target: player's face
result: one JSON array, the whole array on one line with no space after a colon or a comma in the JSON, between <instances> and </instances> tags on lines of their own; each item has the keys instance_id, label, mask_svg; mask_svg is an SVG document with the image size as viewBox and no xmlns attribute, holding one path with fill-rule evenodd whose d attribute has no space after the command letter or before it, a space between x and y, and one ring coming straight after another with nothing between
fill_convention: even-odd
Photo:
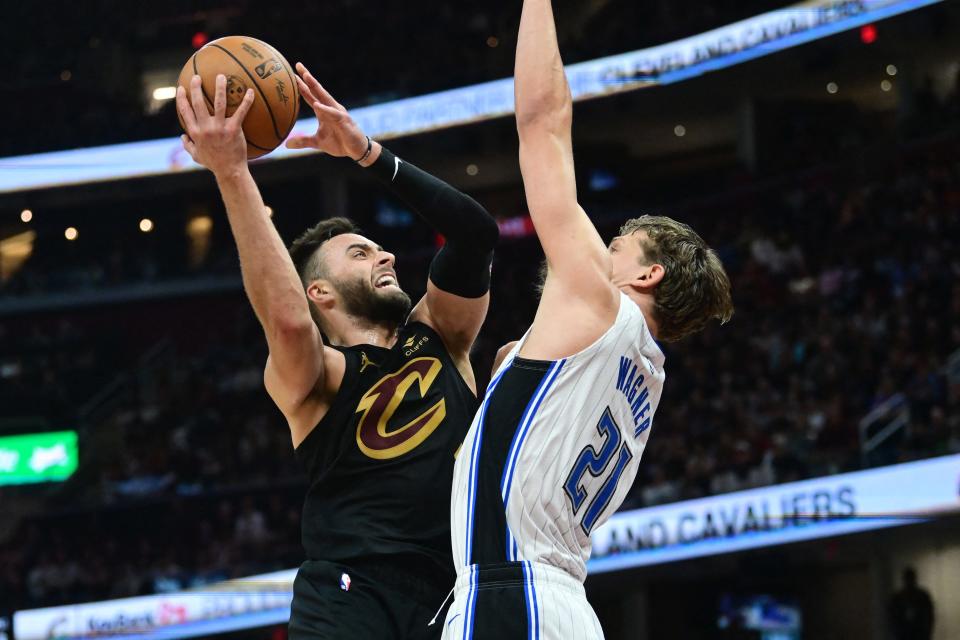
<instances>
[{"instance_id":1,"label":"player's face","mask_svg":"<svg viewBox=\"0 0 960 640\"><path fill-rule=\"evenodd\" d=\"M328 275L327 279L339 295L347 313L379 323L402 323L409 312L411 304L410 298L400 287L394 266L395 256L370 240L357 234L341 234L326 242L321 249L324 268Z\"/></svg>"},{"instance_id":2,"label":"player's face","mask_svg":"<svg viewBox=\"0 0 960 640\"><path fill-rule=\"evenodd\" d=\"M612 263L612 282L619 284L633 281L645 268L646 259L642 245L647 239L645 231L639 230L628 235L615 237L610 243L608 247Z\"/></svg>"}]
</instances>

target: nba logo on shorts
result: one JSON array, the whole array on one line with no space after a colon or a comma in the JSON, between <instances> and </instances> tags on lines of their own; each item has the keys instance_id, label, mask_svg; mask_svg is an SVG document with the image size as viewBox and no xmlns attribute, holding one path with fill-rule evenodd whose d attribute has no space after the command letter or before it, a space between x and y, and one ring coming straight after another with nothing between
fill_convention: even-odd
<instances>
[{"instance_id":1,"label":"nba logo on shorts","mask_svg":"<svg viewBox=\"0 0 960 640\"><path fill-rule=\"evenodd\" d=\"M349 591L351 584L351 579L349 575L345 573L343 573L340 578L340 588L344 591Z\"/></svg>"}]
</instances>

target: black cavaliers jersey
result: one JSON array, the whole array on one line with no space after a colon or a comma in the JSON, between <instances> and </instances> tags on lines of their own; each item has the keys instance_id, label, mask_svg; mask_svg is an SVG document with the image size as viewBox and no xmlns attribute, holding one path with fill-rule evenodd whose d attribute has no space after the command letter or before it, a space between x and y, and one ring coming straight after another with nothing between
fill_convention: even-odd
<instances>
[{"instance_id":1,"label":"black cavaliers jersey","mask_svg":"<svg viewBox=\"0 0 960 640\"><path fill-rule=\"evenodd\" d=\"M348 563L359 561L421 567L431 577L435 570L440 586L452 584L455 574L451 555L449 506L455 457L479 403L464 381L437 333L423 323L412 323L402 328L395 346L390 349L368 345L339 348L347 363L342 384L327 414L296 449L296 455L308 473L309 485L302 516L302 541L309 559Z\"/></svg>"}]
</instances>

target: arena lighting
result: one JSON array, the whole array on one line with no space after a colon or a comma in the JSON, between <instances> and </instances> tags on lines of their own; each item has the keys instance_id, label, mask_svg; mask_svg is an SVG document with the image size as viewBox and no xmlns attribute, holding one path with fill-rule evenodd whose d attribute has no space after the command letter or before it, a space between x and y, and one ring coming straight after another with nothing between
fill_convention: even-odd
<instances>
[{"instance_id":1,"label":"arena lighting","mask_svg":"<svg viewBox=\"0 0 960 640\"><path fill-rule=\"evenodd\" d=\"M37 235L34 230L28 230L0 239L0 283L9 280L32 255ZM0 469L0 476L2 476L2 469ZM19 368L18 364L13 367Z\"/></svg>"},{"instance_id":2,"label":"arena lighting","mask_svg":"<svg viewBox=\"0 0 960 640\"><path fill-rule=\"evenodd\" d=\"M836 82L829 82L826 86L826 88L827 92L831 94L835 94L838 92L839 88Z\"/></svg>"},{"instance_id":3,"label":"arena lighting","mask_svg":"<svg viewBox=\"0 0 960 640\"><path fill-rule=\"evenodd\" d=\"M471 163L466 166L465 172L470 176L476 176L479 172L479 167L475 164Z\"/></svg>"},{"instance_id":4,"label":"arena lighting","mask_svg":"<svg viewBox=\"0 0 960 640\"><path fill-rule=\"evenodd\" d=\"M897 74L898 70L896 66L892 64L888 64L886 67L886 72L890 77L894 76Z\"/></svg>"},{"instance_id":5,"label":"arena lighting","mask_svg":"<svg viewBox=\"0 0 960 640\"><path fill-rule=\"evenodd\" d=\"M881 88L882 91L887 92L891 91L893 85L892 84L889 80L883 79L880 84Z\"/></svg>"},{"instance_id":6,"label":"arena lighting","mask_svg":"<svg viewBox=\"0 0 960 640\"><path fill-rule=\"evenodd\" d=\"M265 210L268 216L268 217L272 217L274 212L271 206L265 206Z\"/></svg>"},{"instance_id":7,"label":"arena lighting","mask_svg":"<svg viewBox=\"0 0 960 640\"><path fill-rule=\"evenodd\" d=\"M20 214L20 218L22 222L27 223L31 221L33 217L33 212L29 209L24 209Z\"/></svg>"},{"instance_id":8,"label":"arena lighting","mask_svg":"<svg viewBox=\"0 0 960 640\"><path fill-rule=\"evenodd\" d=\"M151 219L147 218L142 218L139 223L139 228L142 232L146 233L151 232L154 228L154 224Z\"/></svg>"},{"instance_id":9,"label":"arena lighting","mask_svg":"<svg viewBox=\"0 0 960 640\"><path fill-rule=\"evenodd\" d=\"M592 534L593 556L587 567L591 574L891 527L926 521L938 514L960 510L958 491L960 454L773 486L618 513ZM20 611L13 615L16 640L38 640L108 636L113 640L150 640L197 637L287 623L296 568L224 582L188 591Z\"/></svg>"},{"instance_id":10,"label":"arena lighting","mask_svg":"<svg viewBox=\"0 0 960 640\"><path fill-rule=\"evenodd\" d=\"M198 31L192 36L191 40L191 44L194 49L199 49L207 43L209 39L208 35L202 31Z\"/></svg>"},{"instance_id":11,"label":"arena lighting","mask_svg":"<svg viewBox=\"0 0 960 640\"><path fill-rule=\"evenodd\" d=\"M152 95L153 99L157 101L163 101L172 99L176 97L176 87L170 86L160 87L154 89Z\"/></svg>"},{"instance_id":12,"label":"arena lighting","mask_svg":"<svg viewBox=\"0 0 960 640\"><path fill-rule=\"evenodd\" d=\"M676 137L684 137L687 131L684 125L679 124L674 127L674 133Z\"/></svg>"},{"instance_id":13,"label":"arena lighting","mask_svg":"<svg viewBox=\"0 0 960 640\"><path fill-rule=\"evenodd\" d=\"M187 224L187 233L191 235L196 234L205 234L210 232L213 225L213 221L211 217L206 215L202 215L191 218Z\"/></svg>"},{"instance_id":14,"label":"arena lighting","mask_svg":"<svg viewBox=\"0 0 960 640\"><path fill-rule=\"evenodd\" d=\"M871 44L875 42L877 38L877 27L873 24L869 24L861 27L860 32L861 41L865 44Z\"/></svg>"},{"instance_id":15,"label":"arena lighting","mask_svg":"<svg viewBox=\"0 0 960 640\"><path fill-rule=\"evenodd\" d=\"M566 66L573 97L578 101L656 86L672 84L914 10L939 3L945 0L810 0L666 44ZM183 149L179 136L157 140L14 157L0 159L0 193L39 188L137 177L200 169ZM497 118L513 113L513 78L505 79L353 109L350 113L367 134L382 140ZM311 135L317 126L313 117L298 121L290 135ZM313 152L306 150L290 150L282 146L265 158L265 162Z\"/></svg>"},{"instance_id":16,"label":"arena lighting","mask_svg":"<svg viewBox=\"0 0 960 640\"><path fill-rule=\"evenodd\" d=\"M72 241L76 240L78 236L78 230L74 227L69 227L64 231L64 235L67 240Z\"/></svg>"}]
</instances>

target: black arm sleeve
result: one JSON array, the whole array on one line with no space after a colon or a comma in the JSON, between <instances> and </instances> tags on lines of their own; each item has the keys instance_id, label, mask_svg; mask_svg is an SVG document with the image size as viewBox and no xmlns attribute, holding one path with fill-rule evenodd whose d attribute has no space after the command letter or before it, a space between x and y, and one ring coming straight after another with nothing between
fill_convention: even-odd
<instances>
[{"instance_id":1,"label":"black arm sleeve","mask_svg":"<svg viewBox=\"0 0 960 640\"><path fill-rule=\"evenodd\" d=\"M452 294L470 298L482 297L489 289L493 251L499 237L499 229L493 217L475 200L446 183L411 164L399 159L384 147L379 157L369 169L373 175L445 238L446 242L433 260L430 270L430 279L439 288Z\"/></svg>"}]
</instances>

